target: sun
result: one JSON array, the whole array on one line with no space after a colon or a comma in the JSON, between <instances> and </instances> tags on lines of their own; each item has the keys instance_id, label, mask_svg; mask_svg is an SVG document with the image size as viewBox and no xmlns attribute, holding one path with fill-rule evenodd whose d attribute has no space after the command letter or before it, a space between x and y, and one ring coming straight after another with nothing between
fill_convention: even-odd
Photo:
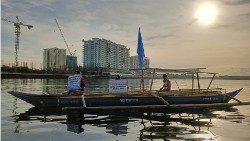
<instances>
[{"instance_id":1,"label":"sun","mask_svg":"<svg viewBox=\"0 0 250 141\"><path fill-rule=\"evenodd\" d=\"M212 3L206 2L205 2L201 4L197 10L195 14L195 18L201 23L205 25L211 25L216 19L218 12L216 5Z\"/></svg>"}]
</instances>

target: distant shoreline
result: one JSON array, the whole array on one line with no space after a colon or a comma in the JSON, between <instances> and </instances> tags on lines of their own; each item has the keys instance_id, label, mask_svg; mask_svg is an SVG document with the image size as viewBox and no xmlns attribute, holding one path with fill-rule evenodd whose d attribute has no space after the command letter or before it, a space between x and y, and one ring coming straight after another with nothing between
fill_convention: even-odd
<instances>
[{"instance_id":1,"label":"distant shoreline","mask_svg":"<svg viewBox=\"0 0 250 141\"><path fill-rule=\"evenodd\" d=\"M3 72L2 74L1 72L1 79L36 79L67 79L68 77L69 76L73 74L46 74L28 73L7 73ZM250 76L218 76L214 78L216 79L231 80L250 80ZM114 78L114 76L95 75L86 75L87 78L100 79ZM122 78L131 79L139 79L142 77L138 76L122 76ZM177 77L172 77L169 79L191 79L186 77L182 77L184 78ZM144 76L145 79L150 79L153 77L148 76ZM162 79L162 77L158 76L154 78L157 79ZM212 78L205 77L203 78L200 79L210 79Z\"/></svg>"},{"instance_id":2,"label":"distant shoreline","mask_svg":"<svg viewBox=\"0 0 250 141\"><path fill-rule=\"evenodd\" d=\"M250 80L250 76L219 76L214 79L218 79L231 80Z\"/></svg>"}]
</instances>

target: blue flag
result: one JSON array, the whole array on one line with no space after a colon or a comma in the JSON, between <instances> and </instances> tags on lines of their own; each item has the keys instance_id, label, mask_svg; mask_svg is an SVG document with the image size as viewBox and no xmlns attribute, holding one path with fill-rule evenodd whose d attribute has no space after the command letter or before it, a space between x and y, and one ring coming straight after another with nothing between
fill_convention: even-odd
<instances>
[{"instance_id":1,"label":"blue flag","mask_svg":"<svg viewBox=\"0 0 250 141\"><path fill-rule=\"evenodd\" d=\"M139 64L139 68L142 69L144 68L144 59L145 57L143 45L142 38L140 30L140 27L139 29L138 36L138 40L137 51Z\"/></svg>"}]
</instances>

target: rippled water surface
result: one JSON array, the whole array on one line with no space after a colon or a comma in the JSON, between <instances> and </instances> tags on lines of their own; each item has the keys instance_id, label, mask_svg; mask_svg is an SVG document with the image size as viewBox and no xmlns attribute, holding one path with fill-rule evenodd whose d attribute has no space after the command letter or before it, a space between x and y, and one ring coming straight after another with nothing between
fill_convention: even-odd
<instances>
[{"instance_id":1,"label":"rippled water surface","mask_svg":"<svg viewBox=\"0 0 250 141\"><path fill-rule=\"evenodd\" d=\"M56 80L48 79L2 79L1 84L1 140L8 141L29 141L34 140L47 141L71 140L75 141L80 140L100 140L104 141L115 140L181 140L243 140L250 141L250 106L239 106L218 111L213 111L209 110L203 111L188 111L180 113L149 113L139 114L135 111L131 112L116 112L108 111L88 113L81 115L67 115L63 114L59 111L52 109L38 109L23 101L15 98L6 92L13 90L22 91L39 94L45 93L54 94L60 93L66 91L66 84L67 80L61 79ZM244 88L236 98L245 101L250 101L250 80L215 80L212 86L214 88L225 88L229 91L235 90L240 88ZM107 91L108 80L103 79L101 80L88 80L87 91ZM177 85L182 89L191 87L191 80L178 80L171 80L173 89L178 89ZM139 89L139 84L140 80L133 79L129 80L129 90ZM153 87L155 89L160 89L162 80L155 80ZM206 88L210 80L202 79L202 88ZM147 80L145 85L148 89L151 80Z\"/></svg>"}]
</instances>

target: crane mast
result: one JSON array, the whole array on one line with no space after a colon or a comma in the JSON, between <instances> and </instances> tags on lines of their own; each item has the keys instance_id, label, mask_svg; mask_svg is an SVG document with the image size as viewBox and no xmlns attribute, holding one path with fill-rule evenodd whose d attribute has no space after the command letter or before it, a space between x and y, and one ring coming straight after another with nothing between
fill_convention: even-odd
<instances>
[{"instance_id":1,"label":"crane mast","mask_svg":"<svg viewBox=\"0 0 250 141\"><path fill-rule=\"evenodd\" d=\"M73 55L70 50L65 38L63 33L61 27L60 27L58 22L56 18L55 21L60 32L61 36L62 37L65 44L70 55L72 56Z\"/></svg>"},{"instance_id":2,"label":"crane mast","mask_svg":"<svg viewBox=\"0 0 250 141\"><path fill-rule=\"evenodd\" d=\"M21 30L21 26L27 26L29 30L30 29L34 27L32 25L28 25L24 24L21 22L19 20L18 16L16 16L17 21L16 22L8 20L8 19L1 18L1 20L11 23L13 23L15 28L15 37L16 35L15 42L15 66L17 69L18 65L18 59L19 43L19 39L21 31L19 30Z\"/></svg>"}]
</instances>

